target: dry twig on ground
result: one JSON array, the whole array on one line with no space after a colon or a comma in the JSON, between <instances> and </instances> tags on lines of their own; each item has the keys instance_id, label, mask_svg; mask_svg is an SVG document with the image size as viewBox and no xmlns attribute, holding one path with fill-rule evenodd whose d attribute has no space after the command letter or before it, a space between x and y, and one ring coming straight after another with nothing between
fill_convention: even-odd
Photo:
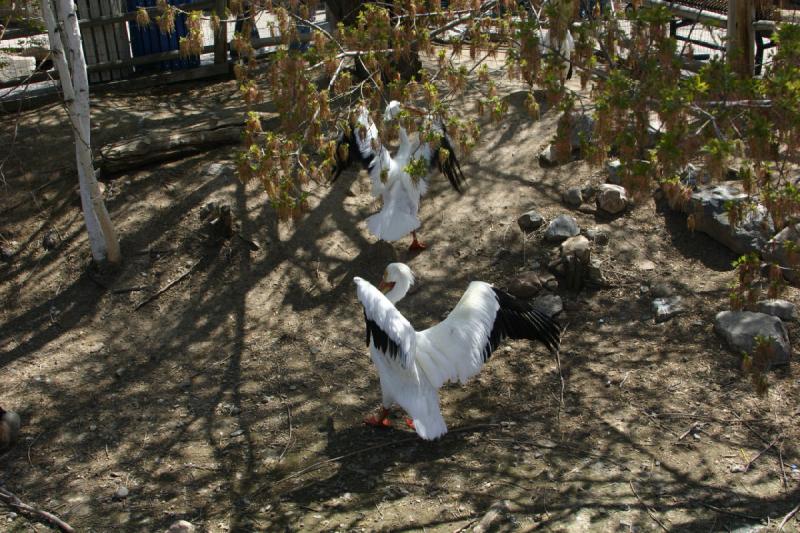
<instances>
[{"instance_id":1,"label":"dry twig on ground","mask_svg":"<svg viewBox=\"0 0 800 533\"><path fill-rule=\"evenodd\" d=\"M70 525L51 513L36 508L23 502L15 495L4 488L0 488L0 499L10 507L26 517L40 519L66 533L73 533L74 529Z\"/></svg>"}]
</instances>

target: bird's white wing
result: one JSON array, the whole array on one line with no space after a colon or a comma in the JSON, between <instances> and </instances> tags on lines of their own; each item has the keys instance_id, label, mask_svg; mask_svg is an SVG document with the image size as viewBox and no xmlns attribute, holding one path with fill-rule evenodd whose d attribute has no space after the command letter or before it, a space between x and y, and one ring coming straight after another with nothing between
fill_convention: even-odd
<instances>
[{"instance_id":1,"label":"bird's white wing","mask_svg":"<svg viewBox=\"0 0 800 533\"><path fill-rule=\"evenodd\" d=\"M503 291L483 282L472 282L458 303L445 320L429 329L417 333L417 344L416 361L432 385L437 389L450 380L463 383L479 372L499 344L507 338L523 338L542 341L549 349L554 350L559 346L561 330L557 323L541 311Z\"/></svg>"},{"instance_id":2,"label":"bird's white wing","mask_svg":"<svg viewBox=\"0 0 800 533\"><path fill-rule=\"evenodd\" d=\"M357 295L364 308L366 327L366 339L380 378L384 406L388 408L393 402L399 405L413 418L415 431L424 439L429 440L441 437L448 430L441 414L437 390L415 364L416 342L416 333L411 325L385 296L371 284L356 276Z\"/></svg>"},{"instance_id":3,"label":"bird's white wing","mask_svg":"<svg viewBox=\"0 0 800 533\"><path fill-rule=\"evenodd\" d=\"M409 368L413 363L416 350L416 340L415 331L409 322L379 290L367 281L359 277L355 277L354 281L357 286L357 297L363 306L366 324L366 341L368 345L372 343L388 359L398 361L402 368Z\"/></svg>"},{"instance_id":4,"label":"bird's white wing","mask_svg":"<svg viewBox=\"0 0 800 533\"><path fill-rule=\"evenodd\" d=\"M369 175L372 186L371 194L375 198L381 196L390 184L390 171L392 160L390 153L385 147L380 146L377 155L370 164L369 171Z\"/></svg>"}]
</instances>

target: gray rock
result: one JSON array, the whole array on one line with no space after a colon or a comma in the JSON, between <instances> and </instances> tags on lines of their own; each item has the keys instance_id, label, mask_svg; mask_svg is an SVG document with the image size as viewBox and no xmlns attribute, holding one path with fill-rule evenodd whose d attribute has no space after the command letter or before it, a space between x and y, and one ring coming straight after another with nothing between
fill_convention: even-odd
<instances>
[{"instance_id":1,"label":"gray rock","mask_svg":"<svg viewBox=\"0 0 800 533\"><path fill-rule=\"evenodd\" d=\"M129 495L129 489L125 486L119 486L114 493L113 498L116 500L121 500L127 498Z\"/></svg>"},{"instance_id":2,"label":"gray rock","mask_svg":"<svg viewBox=\"0 0 800 533\"><path fill-rule=\"evenodd\" d=\"M755 337L759 335L772 338L774 342L774 355L771 364L775 365L786 364L791 360L791 349L786 328L779 318L762 313L743 311L720 311L715 318L715 331L724 338L730 347L738 353L752 353L755 346Z\"/></svg>"},{"instance_id":3,"label":"gray rock","mask_svg":"<svg viewBox=\"0 0 800 533\"><path fill-rule=\"evenodd\" d=\"M628 200L625 189L621 185L606 184L602 184L599 188L596 199L596 203L598 208L610 214L616 214L625 210L628 205Z\"/></svg>"},{"instance_id":4,"label":"gray rock","mask_svg":"<svg viewBox=\"0 0 800 533\"><path fill-rule=\"evenodd\" d=\"M756 302L757 310L762 313L777 317L784 321L793 321L796 317L796 309L794 304L786 300L780 299L769 299Z\"/></svg>"},{"instance_id":5,"label":"gray rock","mask_svg":"<svg viewBox=\"0 0 800 533\"><path fill-rule=\"evenodd\" d=\"M764 206L758 205L755 210L747 209L742 221L734 227L730 222L727 211L725 207L727 202L740 203L746 203L750 201L748 195L728 184L710 186L703 186L693 193L687 209L694 217L695 230L704 232L714 239L735 252L741 254L760 251L765 248L768 241L774 232L774 225Z\"/></svg>"},{"instance_id":6,"label":"gray rock","mask_svg":"<svg viewBox=\"0 0 800 533\"><path fill-rule=\"evenodd\" d=\"M520 275L509 283L509 292L515 296L522 299L530 299L540 292L542 284L538 275L534 272L525 272Z\"/></svg>"},{"instance_id":7,"label":"gray rock","mask_svg":"<svg viewBox=\"0 0 800 533\"><path fill-rule=\"evenodd\" d=\"M563 302L559 295L547 294L545 295L541 295L535 298L532 303L532 306L542 311L551 318L557 315L563 311Z\"/></svg>"},{"instance_id":8,"label":"gray rock","mask_svg":"<svg viewBox=\"0 0 800 533\"><path fill-rule=\"evenodd\" d=\"M588 114L580 114L573 117L573 123L570 140L573 151L581 149L582 143L589 143L592 141L595 122L594 118Z\"/></svg>"},{"instance_id":9,"label":"gray rock","mask_svg":"<svg viewBox=\"0 0 800 533\"><path fill-rule=\"evenodd\" d=\"M655 316L655 322L658 323L663 322L670 319L684 311L682 304L682 300L680 296L667 297L657 298L652 301L651 308Z\"/></svg>"},{"instance_id":10,"label":"gray rock","mask_svg":"<svg viewBox=\"0 0 800 533\"><path fill-rule=\"evenodd\" d=\"M187 521L183 520L180 520L173 523L165 533L192 533L197 530L194 525Z\"/></svg>"},{"instance_id":11,"label":"gray rock","mask_svg":"<svg viewBox=\"0 0 800 533\"><path fill-rule=\"evenodd\" d=\"M584 201L581 189L580 187L572 187L563 193L562 198L565 203L570 206L575 207L579 207Z\"/></svg>"},{"instance_id":12,"label":"gray rock","mask_svg":"<svg viewBox=\"0 0 800 533\"><path fill-rule=\"evenodd\" d=\"M545 233L545 239L552 242L560 242L570 237L578 235L580 233L580 229L575 219L571 216L563 213L551 221Z\"/></svg>"},{"instance_id":13,"label":"gray rock","mask_svg":"<svg viewBox=\"0 0 800 533\"><path fill-rule=\"evenodd\" d=\"M796 286L800 286L800 273L797 265L800 258L800 223L793 226L788 226L782 230L770 240L766 244L764 250L764 258L768 261L774 262L784 267L783 274L787 281Z\"/></svg>"},{"instance_id":14,"label":"gray rock","mask_svg":"<svg viewBox=\"0 0 800 533\"><path fill-rule=\"evenodd\" d=\"M590 254L590 244L588 239L582 235L576 235L578 236L571 237L565 240L561 245L561 255L565 257L571 255L577 257L580 261L584 263L588 262Z\"/></svg>"},{"instance_id":15,"label":"gray rock","mask_svg":"<svg viewBox=\"0 0 800 533\"><path fill-rule=\"evenodd\" d=\"M611 159L606 162L606 166L607 176L606 180L608 184L621 185L622 183L622 164L620 160L615 158L616 159Z\"/></svg>"},{"instance_id":16,"label":"gray rock","mask_svg":"<svg viewBox=\"0 0 800 533\"><path fill-rule=\"evenodd\" d=\"M541 214L534 210L532 210L518 217L517 222L521 230L526 233L534 231L542 226L545 221Z\"/></svg>"}]
</instances>

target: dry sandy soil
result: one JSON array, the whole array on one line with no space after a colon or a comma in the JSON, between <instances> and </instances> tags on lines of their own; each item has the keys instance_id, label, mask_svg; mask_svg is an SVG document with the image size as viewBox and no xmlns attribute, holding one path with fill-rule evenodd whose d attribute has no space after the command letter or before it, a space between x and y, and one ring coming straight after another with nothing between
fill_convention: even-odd
<instances>
[{"instance_id":1,"label":"dry sandy soil","mask_svg":"<svg viewBox=\"0 0 800 533\"><path fill-rule=\"evenodd\" d=\"M470 188L460 197L437 177L420 211L429 251L410 257L405 243L375 243L363 222L375 209L364 173L346 172L334 186L320 185L312 190L314 209L294 226L278 225L263 192L256 185L242 186L233 173L234 147L107 179L106 202L119 231L126 263L115 273L93 271L77 199L71 131L56 104L22 114L13 151L4 168L0 229L17 253L0 267L0 406L20 412L24 422L20 444L0 459L0 482L25 501L58 514L80 531L163 531L176 519L186 519L204 531L325 530L471 530L496 502L508 501L494 527L501 530L604 531L771 531L800 500L799 406L800 374L796 365L771 373L769 394L759 398L739 371L739 361L713 332L713 315L726 307L733 254L703 235L688 233L683 219L648 197L617 219L572 210L581 227L610 226L610 245L594 247L610 286L561 293L567 327L561 354L566 388L562 407L556 363L541 346L522 341L505 344L471 384L442 389L443 410L451 431L440 442L426 443L402 425L381 432L360 423L379 403L378 381L363 342L363 320L351 280L356 274L376 282L388 261L408 261L421 281L400 307L419 330L437 322L473 279L505 285L537 260L545 265L553 250L538 232L523 238L515 220L534 206L549 219L568 210L559 197L566 186L603 181L602 172L578 161L552 169L540 169L535 155L555 132L555 111L534 123L512 105L512 116L500 125L485 124L481 146L463 162ZM234 83L219 83L96 97L92 114L97 145L220 108L240 112ZM243 235L261 244L254 252L240 239L215 244L204 237L198 211L210 200L230 202ZM668 322L654 324L647 288L663 283L685 299L688 312ZM45 530L0 507L0 531ZM136 304L191 268L189 275L141 309ZM4 152L11 146L15 121L6 116L0 130ZM40 241L53 230L61 243L47 252ZM771 446L745 473L740 466ZM121 485L130 490L126 499L113 497ZM796 518L783 531L798 531ZM796 289L786 297L800 303Z\"/></svg>"}]
</instances>

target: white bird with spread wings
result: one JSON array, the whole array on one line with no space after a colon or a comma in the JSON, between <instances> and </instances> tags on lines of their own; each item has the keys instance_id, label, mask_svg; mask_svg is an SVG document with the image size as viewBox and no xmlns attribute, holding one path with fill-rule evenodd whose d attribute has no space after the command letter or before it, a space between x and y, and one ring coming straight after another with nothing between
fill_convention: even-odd
<instances>
[{"instance_id":1,"label":"white bird with spread wings","mask_svg":"<svg viewBox=\"0 0 800 533\"><path fill-rule=\"evenodd\" d=\"M423 331L416 331L395 306L407 293L414 282L414 274L406 264L392 263L387 266L379 289L360 277L355 278L358 299L363 306L366 325L366 341L373 361L378 370L382 393L382 407L379 415L364 421L372 426L389 426L389 409L394 403L403 408L410 417L407 422L421 438L433 441L448 432L440 410L438 389L448 381L464 383L480 371L493 352L505 338L539 340L551 351L558 350L562 330L556 322L542 311L500 289L479 281L471 282L460 300L443 322Z\"/></svg>"}]
</instances>

